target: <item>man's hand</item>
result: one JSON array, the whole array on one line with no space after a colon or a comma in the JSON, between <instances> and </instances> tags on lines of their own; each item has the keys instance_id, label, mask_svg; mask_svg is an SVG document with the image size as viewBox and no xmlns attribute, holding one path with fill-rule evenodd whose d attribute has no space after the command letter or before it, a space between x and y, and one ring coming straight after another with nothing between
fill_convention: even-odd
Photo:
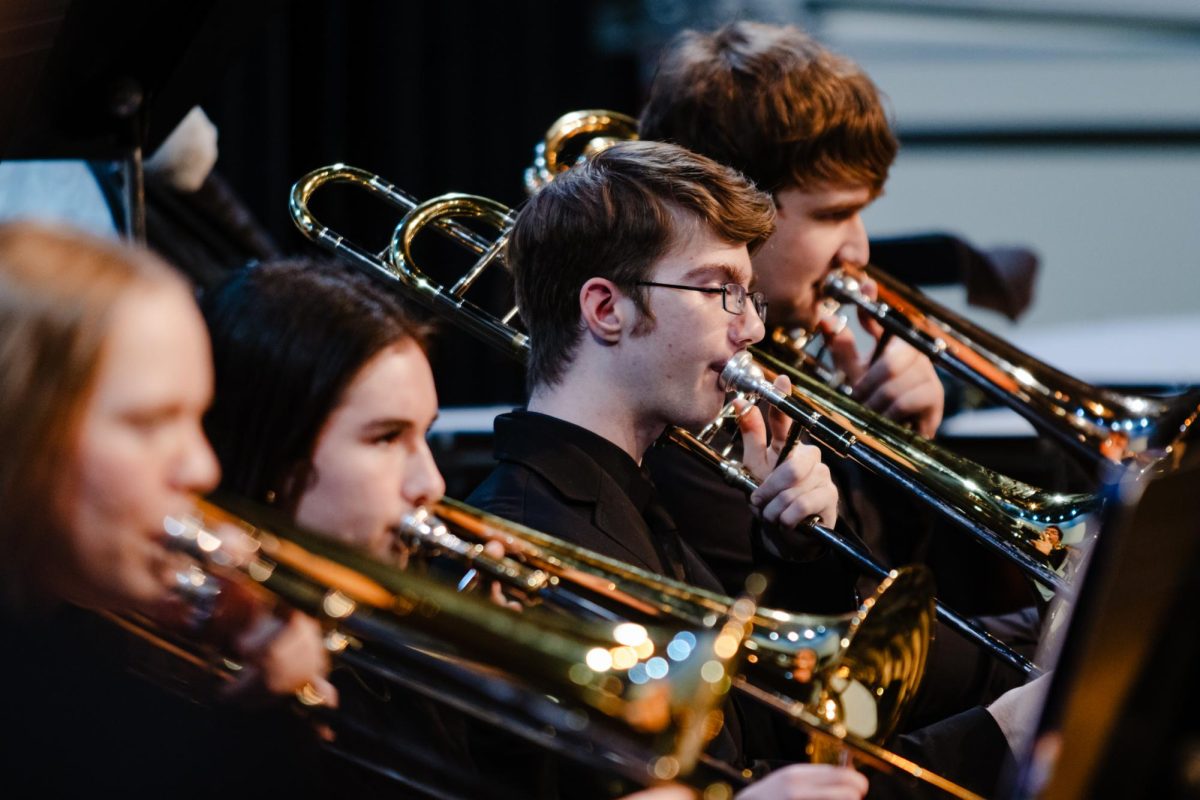
<instances>
[{"instance_id":1,"label":"man's hand","mask_svg":"<svg viewBox=\"0 0 1200 800\"><path fill-rule=\"evenodd\" d=\"M825 526L832 527L836 524L838 493L827 466L821 461L821 452L816 446L798 443L781 463L777 464L792 422L785 414L772 407L768 415L771 431L771 440L768 446L766 424L758 408L753 408L740 419L739 426L743 440L743 464L760 480L760 487L750 496L750 502L764 520L785 529L793 529L810 516L817 515ZM791 391L791 383L785 375L776 379L775 386L785 392Z\"/></svg>"},{"instance_id":2,"label":"man's hand","mask_svg":"<svg viewBox=\"0 0 1200 800\"><path fill-rule=\"evenodd\" d=\"M827 316L820 318L818 325L827 342L835 367L845 374L847 382L853 389L853 397L872 409L897 422L911 424L920 435L932 439L941 421L944 408L944 390L930 360L906 343L896 338L884 339L884 329L861 308L858 316L862 325L875 339L877 352L866 358L860 358L853 333L835 317ZM866 278L862 284L862 291L874 300L877 296L877 284Z\"/></svg>"},{"instance_id":3,"label":"man's hand","mask_svg":"<svg viewBox=\"0 0 1200 800\"><path fill-rule=\"evenodd\" d=\"M774 771L736 795L735 800L862 800L868 788L868 781L863 775L850 768L819 764L795 764Z\"/></svg>"}]
</instances>

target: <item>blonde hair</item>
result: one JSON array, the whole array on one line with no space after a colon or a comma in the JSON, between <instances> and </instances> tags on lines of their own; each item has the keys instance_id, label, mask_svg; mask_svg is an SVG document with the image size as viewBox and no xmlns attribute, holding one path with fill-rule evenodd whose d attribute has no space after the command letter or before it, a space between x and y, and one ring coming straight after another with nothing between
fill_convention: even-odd
<instances>
[{"instance_id":1,"label":"blonde hair","mask_svg":"<svg viewBox=\"0 0 1200 800\"><path fill-rule=\"evenodd\" d=\"M0 224L0 440L5 444L0 456L0 604L16 607L26 604L36 590L31 576L48 543L58 476L74 459L80 422L96 376L117 301L135 286L181 280L166 264L148 252L97 238L71 229L21 222Z\"/></svg>"}]
</instances>

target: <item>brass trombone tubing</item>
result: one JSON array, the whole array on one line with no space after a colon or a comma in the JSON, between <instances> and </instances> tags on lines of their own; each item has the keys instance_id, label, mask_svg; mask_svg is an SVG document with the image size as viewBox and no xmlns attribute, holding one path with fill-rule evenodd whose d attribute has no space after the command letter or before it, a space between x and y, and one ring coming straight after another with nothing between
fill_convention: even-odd
<instances>
[{"instance_id":1,"label":"brass trombone tubing","mask_svg":"<svg viewBox=\"0 0 1200 800\"><path fill-rule=\"evenodd\" d=\"M627 587L644 588L653 591L654 605L660 605L673 620L680 621L678 606L670 600L677 598L698 607L698 611L708 613L719 611L729 602L728 598L646 572L524 527L481 512L455 500L443 500L431 508L438 518L455 522L457 527L469 530L480 539L501 541L515 553L544 565L557 564L548 568L552 571L575 564L588 570L585 574L612 578L608 585L609 597L619 604L628 601ZM760 685L744 676L738 676L732 683L737 691L781 714L810 733L814 740L852 751L854 760L890 772L903 772L955 797L971 799L979 797L963 787L849 731L840 723L823 719L811 708L821 703L806 703ZM765 634L780 620L794 615L760 607L753 620L752 639L772 646ZM885 575L882 589L863 608L873 608L881 598L887 598L888 583L897 577L895 572ZM855 635L874 632L852 626L847 635L852 641ZM634 596L631 603L638 608L643 605ZM717 462L722 459L710 450ZM706 448L704 444L696 442L697 447ZM870 620L869 614L858 619Z\"/></svg>"},{"instance_id":2,"label":"brass trombone tubing","mask_svg":"<svg viewBox=\"0 0 1200 800\"><path fill-rule=\"evenodd\" d=\"M388 680L408 673L408 685L438 700L445 694L421 683L441 675L471 685L484 701L496 700L502 713L464 700L451 705L528 738L545 738L545 725L557 726L563 739L583 746L575 756L644 784L667 779L683 779L701 754L712 716L729 688L743 640L756 613L754 600L741 597L690 638L695 643L687 658L673 661L670 680L633 681L628 674L630 664L602 666L590 658L597 649L609 650L622 644L611 623L574 619L569 626L551 618L513 612L377 560L339 542L296 529L265 510L237 497L221 496L219 505L197 500L195 512L169 517L165 524L171 546L194 555L207 555L202 568L317 618L332 630L333 655ZM227 548L214 533L218 525L231 525L242 531L255 546ZM643 640L662 650L666 637L681 629L676 627L641 632ZM505 725L508 709L530 717L525 723ZM505 684L489 695L492 678ZM650 657L639 652L635 664ZM544 693L559 699L543 701Z\"/></svg>"},{"instance_id":3,"label":"brass trombone tubing","mask_svg":"<svg viewBox=\"0 0 1200 800\"><path fill-rule=\"evenodd\" d=\"M885 574L877 591L854 612L837 615L810 615L760 608L751 619L753 627L746 644L751 654L745 668L787 700L818 707L841 673L869 689L873 729L867 736L884 740L891 734L909 700L915 695L924 666L933 613L931 578L924 568L907 568ZM576 584L593 592L616 611L646 614L650 619L691 626L704 625L707 619L728 614L733 598L676 581L473 508L455 500L443 499L431 508L436 518L479 541L499 541L514 556L560 579L555 588ZM888 639L888 657L881 657L883 639ZM889 629L887 625L900 625L901 631Z\"/></svg>"},{"instance_id":4,"label":"brass trombone tubing","mask_svg":"<svg viewBox=\"0 0 1200 800\"><path fill-rule=\"evenodd\" d=\"M1143 467L1165 458L1190 432L1200 415L1200 390L1167 397L1129 395L1092 386L1041 361L973 323L872 265L864 268L845 267L834 270L823 282L824 293L840 302L853 304L869 314L888 332L901 338L936 364L987 394L992 399L1009 407L1095 467L1108 462L1130 462ZM873 300L860 290L863 277L875 280L879 297Z\"/></svg>"},{"instance_id":5,"label":"brass trombone tubing","mask_svg":"<svg viewBox=\"0 0 1200 800\"><path fill-rule=\"evenodd\" d=\"M500 322L462 297L472 281L459 280L454 292L448 292L419 272L395 269L390 252L396 245L393 241L383 253L372 253L319 222L309 208L312 196L323 187L340 183L354 186L378 197L406 216L422 205L417 199L376 175L355 167L338 163L310 171L293 185L289 198L289 210L295 224L306 237L373 274L402 283L410 290L410 296L436 313L455 315L478 336L511 339L510 347L522 347L526 337ZM448 219L433 220L433 229L481 257L491 254L483 263L498 255L502 243L489 240L467 226ZM486 198L478 199L494 212L487 221L510 220L508 209Z\"/></svg>"},{"instance_id":6,"label":"brass trombone tubing","mask_svg":"<svg viewBox=\"0 0 1200 800\"><path fill-rule=\"evenodd\" d=\"M380 257L370 253L316 223L307 209L308 200L319 185L336 178L338 172L347 168L337 165L337 169L331 168L314 170L292 189L292 214L297 225L305 235L337 254L342 255L376 273L381 273L398 281L405 291L436 313L467 330L486 343L523 362L528 357L528 338L508 324L515 316L515 309L502 321L459 296L450 297L442 287L427 279L412 263L410 249L412 240L419 228L413 221L420 219L424 225L436 220L439 230L459 227L453 220L439 219L436 212L441 199L437 198L422 203L407 214L394 231L390 251L393 260L391 264L380 264ZM373 193L382 193L391 185L380 181L355 181ZM451 195L445 198L458 209L466 196ZM918 766L909 772L919 779L932 774ZM467 244L462 237L454 237L477 253L487 252L488 248Z\"/></svg>"},{"instance_id":7,"label":"brass trombone tubing","mask_svg":"<svg viewBox=\"0 0 1200 800\"><path fill-rule=\"evenodd\" d=\"M771 355L757 350L740 353L728 362L721 378L727 389L761 397L800 424L817 443L911 490L917 497L983 543L1017 564L1026 574L1045 587L1062 592L1070 590L1070 573L1080 558L1075 554L1098 532L1100 499L1093 495L1063 495L1047 493L1001 475L947 451L870 410L848 404L841 394L804 374L794 371ZM792 378L792 392L781 393L764 375L757 361Z\"/></svg>"},{"instance_id":8,"label":"brass trombone tubing","mask_svg":"<svg viewBox=\"0 0 1200 800\"><path fill-rule=\"evenodd\" d=\"M1011 666L1032 678L1042 673L1041 668L975 623L959 614L935 598L936 616L949 627ZM673 444L689 452L718 473L731 485L750 495L760 483L747 471L686 430L675 428L667 431L666 438ZM821 524L819 518L813 517L803 522L805 530L825 542L867 574L879 581L889 576L889 570L871 556L869 552L833 529Z\"/></svg>"}]
</instances>

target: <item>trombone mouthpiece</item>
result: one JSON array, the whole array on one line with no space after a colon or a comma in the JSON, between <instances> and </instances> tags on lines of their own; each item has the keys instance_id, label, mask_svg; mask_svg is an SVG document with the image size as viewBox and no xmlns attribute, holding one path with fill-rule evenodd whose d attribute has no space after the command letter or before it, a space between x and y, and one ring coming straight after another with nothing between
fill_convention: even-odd
<instances>
[{"instance_id":1,"label":"trombone mouthpiece","mask_svg":"<svg viewBox=\"0 0 1200 800\"><path fill-rule=\"evenodd\" d=\"M746 395L750 402L756 402L761 394L763 385L766 381L763 371L754 361L752 355L747 351L741 351L729 359L722 371L720 377L720 385L724 391L739 391Z\"/></svg>"}]
</instances>

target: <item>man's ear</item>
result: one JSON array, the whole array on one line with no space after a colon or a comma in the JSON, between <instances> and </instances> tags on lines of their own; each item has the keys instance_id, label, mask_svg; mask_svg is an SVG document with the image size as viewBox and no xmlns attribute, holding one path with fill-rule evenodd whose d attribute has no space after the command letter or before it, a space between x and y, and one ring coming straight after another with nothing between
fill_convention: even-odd
<instances>
[{"instance_id":1,"label":"man's ear","mask_svg":"<svg viewBox=\"0 0 1200 800\"><path fill-rule=\"evenodd\" d=\"M594 338L605 344L616 344L628 324L626 304L619 302L626 297L613 282L605 278L594 277L587 280L580 289L579 298L582 322Z\"/></svg>"}]
</instances>

